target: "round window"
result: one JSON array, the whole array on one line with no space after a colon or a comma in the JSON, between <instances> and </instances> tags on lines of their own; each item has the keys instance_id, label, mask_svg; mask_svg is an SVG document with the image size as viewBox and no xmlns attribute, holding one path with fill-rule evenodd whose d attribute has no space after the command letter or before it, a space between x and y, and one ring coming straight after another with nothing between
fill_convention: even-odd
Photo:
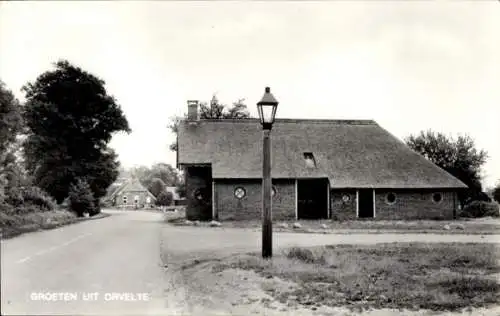
<instances>
[{"instance_id":1,"label":"round window","mask_svg":"<svg viewBox=\"0 0 500 316\"><path fill-rule=\"evenodd\" d=\"M432 199L433 197L433 201L436 203L438 203L442 201L442 194L440 193L434 193Z\"/></svg>"},{"instance_id":2,"label":"round window","mask_svg":"<svg viewBox=\"0 0 500 316\"><path fill-rule=\"evenodd\" d=\"M273 197L276 196L277 192L277 190L275 186L272 186L271 196Z\"/></svg>"},{"instance_id":3,"label":"round window","mask_svg":"<svg viewBox=\"0 0 500 316\"><path fill-rule=\"evenodd\" d=\"M391 192L392 193L388 193L386 197L386 203L390 204L394 204L396 201L396 196L395 194Z\"/></svg>"},{"instance_id":4,"label":"round window","mask_svg":"<svg viewBox=\"0 0 500 316\"><path fill-rule=\"evenodd\" d=\"M237 199L241 199L245 197L246 196L246 192L244 188L240 187L236 187L234 191L234 195Z\"/></svg>"}]
</instances>

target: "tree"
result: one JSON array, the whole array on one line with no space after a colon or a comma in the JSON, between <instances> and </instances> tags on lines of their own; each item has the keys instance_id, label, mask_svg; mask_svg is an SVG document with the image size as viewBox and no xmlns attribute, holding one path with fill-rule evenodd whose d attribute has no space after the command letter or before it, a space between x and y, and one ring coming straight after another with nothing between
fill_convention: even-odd
<instances>
[{"instance_id":1,"label":"tree","mask_svg":"<svg viewBox=\"0 0 500 316\"><path fill-rule=\"evenodd\" d=\"M149 186L148 189L157 199L159 195L163 190L165 190L166 186L162 179L158 178L153 178L151 181Z\"/></svg>"},{"instance_id":2,"label":"tree","mask_svg":"<svg viewBox=\"0 0 500 316\"><path fill-rule=\"evenodd\" d=\"M71 210L76 213L80 218L84 213L88 213L92 215L95 211L96 206L94 203L94 197L91 189L87 181L83 179L76 179L76 181L70 185L69 192L69 205Z\"/></svg>"},{"instance_id":3,"label":"tree","mask_svg":"<svg viewBox=\"0 0 500 316\"><path fill-rule=\"evenodd\" d=\"M496 186L493 190L492 193L493 199L499 203L500 203L500 181L499 181Z\"/></svg>"},{"instance_id":4,"label":"tree","mask_svg":"<svg viewBox=\"0 0 500 316\"><path fill-rule=\"evenodd\" d=\"M114 151L107 147L113 134L120 131L131 132L128 123L115 99L107 93L104 81L67 61L55 62L55 70L47 71L39 76L33 83L28 83L22 88L27 98L23 115L27 128L27 138L23 145L28 173L32 176L33 182L53 196L59 204L68 196L70 185L80 178L85 178L97 203L100 197L104 196L109 185L115 181L118 175L118 163Z\"/></svg>"},{"instance_id":5,"label":"tree","mask_svg":"<svg viewBox=\"0 0 500 316\"><path fill-rule=\"evenodd\" d=\"M240 99L233 103L231 107L229 107L219 102L214 94L212 98L209 105L206 103L200 103L199 110L199 115L200 119L247 119L251 117L244 102L244 99ZM176 136L177 134L179 125L182 120L186 118L186 114L182 117L178 116L171 118L168 127ZM177 151L177 143L175 142L169 146L172 151Z\"/></svg>"},{"instance_id":6,"label":"tree","mask_svg":"<svg viewBox=\"0 0 500 316\"><path fill-rule=\"evenodd\" d=\"M170 165L165 163L156 163L149 168L145 166L140 166L132 168L131 174L139 180L143 186L150 189L153 179L157 178L162 180L165 186L175 186L179 183L180 179L178 170L174 168Z\"/></svg>"},{"instance_id":7,"label":"tree","mask_svg":"<svg viewBox=\"0 0 500 316\"><path fill-rule=\"evenodd\" d=\"M416 136L409 136L406 140L406 144L412 149L451 174L467 185L470 189L459 196L462 203L467 203L472 200L483 199L481 180L481 168L486 161L487 153L483 150L478 150L473 140L468 135L460 136L456 139L448 137L441 133L436 133L432 131L422 132Z\"/></svg>"},{"instance_id":8,"label":"tree","mask_svg":"<svg viewBox=\"0 0 500 316\"><path fill-rule=\"evenodd\" d=\"M4 83L0 80L0 201L4 198L5 188L9 186L13 179L12 178L19 169L16 164L17 160L16 154L18 146L18 136L21 131L23 126L22 123L21 108L18 100L14 96L11 91L7 89Z\"/></svg>"},{"instance_id":9,"label":"tree","mask_svg":"<svg viewBox=\"0 0 500 316\"><path fill-rule=\"evenodd\" d=\"M186 187L184 182L183 181L179 183L176 188L176 191L180 198L185 198L186 196Z\"/></svg>"},{"instance_id":10,"label":"tree","mask_svg":"<svg viewBox=\"0 0 500 316\"><path fill-rule=\"evenodd\" d=\"M158 195L156 203L160 206L168 206L172 205L173 201L173 195L172 193L165 190L164 190Z\"/></svg>"}]
</instances>

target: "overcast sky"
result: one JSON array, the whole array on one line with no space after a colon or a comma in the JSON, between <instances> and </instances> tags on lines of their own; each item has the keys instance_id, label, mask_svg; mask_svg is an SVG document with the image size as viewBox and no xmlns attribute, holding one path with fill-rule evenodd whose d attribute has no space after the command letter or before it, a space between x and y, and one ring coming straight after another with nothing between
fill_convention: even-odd
<instances>
[{"instance_id":1,"label":"overcast sky","mask_svg":"<svg viewBox=\"0 0 500 316\"><path fill-rule=\"evenodd\" d=\"M484 170L485 184L492 186L500 177L500 3L496 1L469 2L465 1L403 2L259 2L128 2L120 1L92 2L16 2L0 2L0 78L22 100L21 86L52 67L54 61L64 58L105 80L108 92L116 97L134 131L128 135L116 135L111 142L124 166L162 162L175 164L175 153L169 151L168 146L175 138L166 127L169 117L186 112L186 99L209 100L214 92L224 104L245 97L252 114L257 115L255 104L262 95L265 86L269 85L280 103L277 116L283 118L371 118L399 138L428 129L444 132L453 136L463 132L474 138L478 146L488 151L489 158Z\"/></svg>"}]
</instances>

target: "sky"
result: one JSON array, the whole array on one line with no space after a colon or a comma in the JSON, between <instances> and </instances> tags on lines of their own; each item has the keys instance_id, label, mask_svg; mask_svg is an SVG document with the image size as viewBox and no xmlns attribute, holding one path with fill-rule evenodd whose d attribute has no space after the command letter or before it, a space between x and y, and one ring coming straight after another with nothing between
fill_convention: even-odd
<instances>
[{"instance_id":1,"label":"sky","mask_svg":"<svg viewBox=\"0 0 500 316\"><path fill-rule=\"evenodd\" d=\"M25 2L0 2L0 79L23 101L22 86L53 66L54 61L65 59L105 80L107 92L117 99L131 126L132 133L115 135L110 144L118 152L121 163L126 167L164 162L175 166L175 153L168 148L175 138L168 128L169 118L187 112L187 99L209 101L214 93L221 102L228 104L244 97L252 115L257 116L256 103L261 98L265 86L270 86L279 103L277 118L372 119L400 139L430 129L452 136L467 134L474 139L478 147L487 151L489 156L483 172L485 186L493 186L500 178L500 3L496 1L405 1L260 2L240 1L201 2L127 1Z\"/></svg>"}]
</instances>

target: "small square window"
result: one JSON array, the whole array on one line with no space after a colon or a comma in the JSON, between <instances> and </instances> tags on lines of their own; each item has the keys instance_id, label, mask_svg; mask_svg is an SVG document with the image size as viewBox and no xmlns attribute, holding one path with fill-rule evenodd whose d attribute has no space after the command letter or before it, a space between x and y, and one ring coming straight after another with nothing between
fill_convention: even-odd
<instances>
[{"instance_id":1,"label":"small square window","mask_svg":"<svg viewBox=\"0 0 500 316\"><path fill-rule=\"evenodd\" d=\"M316 168L316 164L314 156L312 152L305 152L304 155L304 157L307 169L308 168Z\"/></svg>"}]
</instances>

